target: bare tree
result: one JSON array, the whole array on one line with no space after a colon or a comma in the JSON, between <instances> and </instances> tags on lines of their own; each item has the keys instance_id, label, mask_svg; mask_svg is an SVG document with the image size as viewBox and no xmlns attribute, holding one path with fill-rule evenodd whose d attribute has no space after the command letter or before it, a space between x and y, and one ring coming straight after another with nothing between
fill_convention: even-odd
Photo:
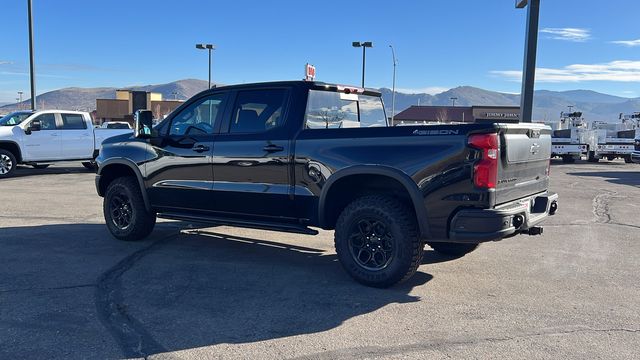
<instances>
[{"instance_id":1,"label":"bare tree","mask_svg":"<svg viewBox=\"0 0 640 360\"><path fill-rule=\"evenodd\" d=\"M440 108L439 108L436 114L436 120L439 122L447 122L449 121L448 110L446 107L442 107Z\"/></svg>"},{"instance_id":2,"label":"bare tree","mask_svg":"<svg viewBox=\"0 0 640 360\"><path fill-rule=\"evenodd\" d=\"M329 110L320 110L317 112L317 116L321 118L324 122L325 124L325 128L329 128L329 125L332 123L338 122L344 119L345 119L346 115L342 112L333 112L333 113Z\"/></svg>"}]
</instances>

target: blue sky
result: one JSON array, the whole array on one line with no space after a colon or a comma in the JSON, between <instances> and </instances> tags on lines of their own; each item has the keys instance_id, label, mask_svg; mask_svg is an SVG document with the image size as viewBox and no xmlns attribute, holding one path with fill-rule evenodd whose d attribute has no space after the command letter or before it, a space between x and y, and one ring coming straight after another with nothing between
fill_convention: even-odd
<instances>
[{"instance_id":1,"label":"blue sky","mask_svg":"<svg viewBox=\"0 0 640 360\"><path fill-rule=\"evenodd\" d=\"M397 69L397 89L434 92L461 85L469 85L502 92L519 93L524 43L525 11L515 9L513 0L343 1L328 0L313 2L276 0L268 1L152 1L148 0L124 1L34 0L37 93L70 86L89 87L155 84L187 78L207 79L207 56L205 51L195 49L194 44L207 41L217 46L213 56L213 81L226 84L302 78L305 62L317 66L317 80L359 85L361 73L361 51L351 47L351 41L372 41L375 47L367 50L366 84L370 87L392 87L392 58L389 43L394 45L399 63ZM555 90L588 89L629 97L640 97L640 28L637 21L640 3L634 0L589 1L567 0L542 0L538 60L537 88ZM4 0L1 6L2 26L0 41L0 102L15 101L17 91L29 92L26 0Z\"/></svg>"}]
</instances>

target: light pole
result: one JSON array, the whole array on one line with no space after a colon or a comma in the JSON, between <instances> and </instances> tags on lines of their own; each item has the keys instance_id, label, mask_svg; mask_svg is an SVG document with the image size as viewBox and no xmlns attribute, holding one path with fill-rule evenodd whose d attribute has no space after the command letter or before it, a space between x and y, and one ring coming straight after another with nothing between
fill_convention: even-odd
<instances>
[{"instance_id":1,"label":"light pole","mask_svg":"<svg viewBox=\"0 0 640 360\"><path fill-rule=\"evenodd\" d=\"M452 107L455 107L455 101L459 99L456 97L451 97L450 100L452 100Z\"/></svg>"},{"instance_id":2,"label":"light pole","mask_svg":"<svg viewBox=\"0 0 640 360\"><path fill-rule=\"evenodd\" d=\"M569 109L570 114L572 112L572 108L575 106L570 105L567 106Z\"/></svg>"},{"instance_id":3,"label":"light pole","mask_svg":"<svg viewBox=\"0 0 640 360\"><path fill-rule=\"evenodd\" d=\"M352 42L352 46L355 47L362 47L363 51L363 55L362 60L363 58L362 73L362 88L366 87L365 86L365 73L366 53L366 48L369 48L373 47L372 42Z\"/></svg>"},{"instance_id":4,"label":"light pole","mask_svg":"<svg viewBox=\"0 0 640 360\"><path fill-rule=\"evenodd\" d=\"M177 92L175 91L173 91L172 94L174 96L174 100L177 100Z\"/></svg>"},{"instance_id":5,"label":"light pole","mask_svg":"<svg viewBox=\"0 0 640 360\"><path fill-rule=\"evenodd\" d=\"M396 58L394 49L392 45L388 45L391 49L392 53L393 65L393 72L392 93L392 108L391 125L394 126L395 106L395 91L396 71L397 60Z\"/></svg>"},{"instance_id":6,"label":"light pole","mask_svg":"<svg viewBox=\"0 0 640 360\"><path fill-rule=\"evenodd\" d=\"M211 64L212 50L215 50L215 46L212 44L196 44L196 48L199 49L204 49L208 50L208 89L212 88L211 87Z\"/></svg>"},{"instance_id":7,"label":"light pole","mask_svg":"<svg viewBox=\"0 0 640 360\"><path fill-rule=\"evenodd\" d=\"M532 111L534 91L536 61L539 21L540 0L516 0L516 8L523 8L528 6L525 49L524 58L521 98L521 122L532 122Z\"/></svg>"},{"instance_id":8,"label":"light pole","mask_svg":"<svg viewBox=\"0 0 640 360\"><path fill-rule=\"evenodd\" d=\"M23 91L19 91L17 92L19 96L17 100L18 100L18 106L20 110L22 109L23 93Z\"/></svg>"},{"instance_id":9,"label":"light pole","mask_svg":"<svg viewBox=\"0 0 640 360\"><path fill-rule=\"evenodd\" d=\"M31 102L31 109L36 111L36 99L35 80L34 55L33 27L32 4L32 0L28 0L28 15L29 37L29 43L30 65L30 80Z\"/></svg>"}]
</instances>

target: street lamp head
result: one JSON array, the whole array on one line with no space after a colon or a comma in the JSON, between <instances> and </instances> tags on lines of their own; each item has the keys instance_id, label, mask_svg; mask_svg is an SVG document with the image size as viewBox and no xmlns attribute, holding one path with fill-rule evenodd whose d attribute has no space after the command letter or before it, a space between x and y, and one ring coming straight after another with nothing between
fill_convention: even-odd
<instances>
[{"instance_id":1,"label":"street lamp head","mask_svg":"<svg viewBox=\"0 0 640 360\"><path fill-rule=\"evenodd\" d=\"M362 46L360 42L352 42L352 46L355 47L360 47Z\"/></svg>"},{"instance_id":2,"label":"street lamp head","mask_svg":"<svg viewBox=\"0 0 640 360\"><path fill-rule=\"evenodd\" d=\"M212 44L196 44L196 48L199 49L205 49L214 50L215 48L216 47Z\"/></svg>"},{"instance_id":3,"label":"street lamp head","mask_svg":"<svg viewBox=\"0 0 640 360\"><path fill-rule=\"evenodd\" d=\"M369 47L369 48L373 46L372 43L373 42L363 42L362 45L364 47Z\"/></svg>"},{"instance_id":4,"label":"street lamp head","mask_svg":"<svg viewBox=\"0 0 640 360\"><path fill-rule=\"evenodd\" d=\"M516 0L516 8L523 8L527 6L528 4L528 0Z\"/></svg>"}]
</instances>

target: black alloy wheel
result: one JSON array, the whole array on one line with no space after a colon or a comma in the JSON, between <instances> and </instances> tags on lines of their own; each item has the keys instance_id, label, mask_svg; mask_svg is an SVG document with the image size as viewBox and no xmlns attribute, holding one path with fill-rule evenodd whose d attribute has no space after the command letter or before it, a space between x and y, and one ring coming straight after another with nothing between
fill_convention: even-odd
<instances>
[{"instance_id":1,"label":"black alloy wheel","mask_svg":"<svg viewBox=\"0 0 640 360\"><path fill-rule=\"evenodd\" d=\"M393 259L394 251L394 241L393 236L388 229L388 226L383 219L368 217L360 220L352 225L349 240L349 248L351 255L358 265L370 271L376 271L386 268Z\"/></svg>"},{"instance_id":2,"label":"black alloy wheel","mask_svg":"<svg viewBox=\"0 0 640 360\"><path fill-rule=\"evenodd\" d=\"M112 195L109 204L109 211L111 215L111 221L118 229L123 230L127 230L131 224L132 220L132 206L131 201L128 196L124 191L121 191Z\"/></svg>"}]
</instances>

